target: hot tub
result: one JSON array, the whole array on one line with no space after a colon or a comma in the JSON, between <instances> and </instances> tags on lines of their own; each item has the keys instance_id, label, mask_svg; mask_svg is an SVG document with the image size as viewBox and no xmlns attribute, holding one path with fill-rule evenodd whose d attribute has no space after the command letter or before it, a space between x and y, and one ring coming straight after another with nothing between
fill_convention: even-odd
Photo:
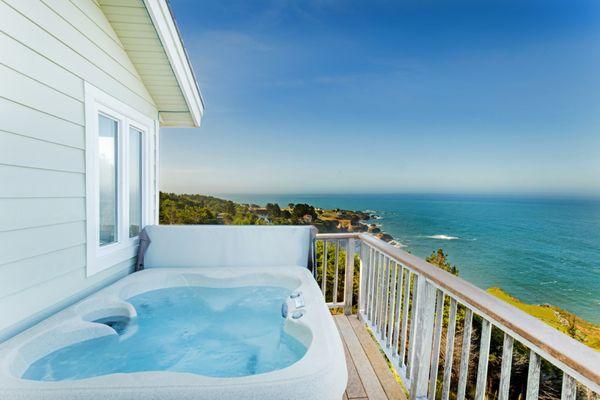
<instances>
[{"instance_id":1,"label":"hot tub","mask_svg":"<svg viewBox=\"0 0 600 400\"><path fill-rule=\"evenodd\" d=\"M347 374L342 343L319 288L308 270L297 266L246 267L154 268L132 274L20 334L0 346L0 399L109 399L113 400L130 399L295 399L341 400L347 381Z\"/></svg>"}]
</instances>

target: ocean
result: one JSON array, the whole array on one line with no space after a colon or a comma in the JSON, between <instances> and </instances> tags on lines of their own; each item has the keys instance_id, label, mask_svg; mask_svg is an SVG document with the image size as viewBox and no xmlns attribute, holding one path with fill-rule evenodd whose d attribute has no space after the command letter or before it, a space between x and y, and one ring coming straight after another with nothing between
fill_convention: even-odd
<instances>
[{"instance_id":1,"label":"ocean","mask_svg":"<svg viewBox=\"0 0 600 400\"><path fill-rule=\"evenodd\" d=\"M424 258L440 247L448 253L450 261L458 266L461 277L484 289L496 286L525 302L539 304L549 303L570 311L591 322L600 323L600 199L536 198L532 197L444 195L351 195L347 194L331 195L233 195L216 195L236 202L261 204L274 201L283 206L289 203L306 203L326 209L337 208L368 211L380 217L372 222L381 225L381 229L390 234L410 252Z\"/></svg>"}]
</instances>

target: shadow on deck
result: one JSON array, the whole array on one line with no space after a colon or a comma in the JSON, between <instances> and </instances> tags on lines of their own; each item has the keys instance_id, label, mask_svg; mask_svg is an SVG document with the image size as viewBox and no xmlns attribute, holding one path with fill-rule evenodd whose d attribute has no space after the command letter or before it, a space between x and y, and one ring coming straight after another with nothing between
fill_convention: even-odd
<instances>
[{"instance_id":1,"label":"shadow on deck","mask_svg":"<svg viewBox=\"0 0 600 400\"><path fill-rule=\"evenodd\" d=\"M348 373L348 384L343 399L348 400L356 399L361 400L405 400L406 396L401 385L395 379L387 364L386 360L364 325L356 316L334 315L334 319L344 343Z\"/></svg>"}]
</instances>

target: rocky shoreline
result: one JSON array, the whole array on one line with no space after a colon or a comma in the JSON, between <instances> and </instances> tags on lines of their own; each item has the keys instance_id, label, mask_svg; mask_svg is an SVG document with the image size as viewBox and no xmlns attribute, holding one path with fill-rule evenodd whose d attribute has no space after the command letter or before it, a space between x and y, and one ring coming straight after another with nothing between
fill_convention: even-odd
<instances>
[{"instance_id":1,"label":"rocky shoreline","mask_svg":"<svg viewBox=\"0 0 600 400\"><path fill-rule=\"evenodd\" d=\"M395 240L393 236L381 230L381 225L371 222L380 218L377 214L365 211L356 211L336 209L330 210L316 208L318 219L324 223L321 225L315 220L315 225L322 232L367 232L372 234L379 239L398 247L403 247L400 243Z\"/></svg>"}]
</instances>

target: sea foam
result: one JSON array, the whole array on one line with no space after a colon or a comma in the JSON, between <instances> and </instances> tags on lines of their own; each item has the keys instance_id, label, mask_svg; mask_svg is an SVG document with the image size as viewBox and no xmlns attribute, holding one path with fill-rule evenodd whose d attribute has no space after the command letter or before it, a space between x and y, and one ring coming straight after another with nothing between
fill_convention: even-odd
<instances>
[{"instance_id":1,"label":"sea foam","mask_svg":"<svg viewBox=\"0 0 600 400\"><path fill-rule=\"evenodd\" d=\"M441 240L457 240L461 238L454 236L450 236L442 234L440 234L436 235L424 236L427 238Z\"/></svg>"}]
</instances>

